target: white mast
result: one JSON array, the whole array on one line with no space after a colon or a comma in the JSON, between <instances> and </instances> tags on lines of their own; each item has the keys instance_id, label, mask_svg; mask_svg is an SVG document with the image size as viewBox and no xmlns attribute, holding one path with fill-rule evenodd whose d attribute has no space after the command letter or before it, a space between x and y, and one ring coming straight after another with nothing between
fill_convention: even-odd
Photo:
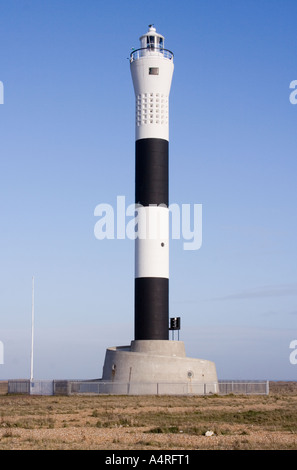
<instances>
[{"instance_id":1,"label":"white mast","mask_svg":"<svg viewBox=\"0 0 297 470\"><path fill-rule=\"evenodd\" d=\"M31 360L30 377L30 381L34 380L33 379L33 356L34 338L34 275L32 278L32 311L31 330Z\"/></svg>"}]
</instances>

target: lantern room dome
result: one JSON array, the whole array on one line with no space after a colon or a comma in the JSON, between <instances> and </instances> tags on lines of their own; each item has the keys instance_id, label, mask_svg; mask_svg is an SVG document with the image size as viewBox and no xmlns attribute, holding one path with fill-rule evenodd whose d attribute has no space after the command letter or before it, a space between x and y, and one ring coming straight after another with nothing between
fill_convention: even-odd
<instances>
[{"instance_id":1,"label":"lantern room dome","mask_svg":"<svg viewBox=\"0 0 297 470\"><path fill-rule=\"evenodd\" d=\"M133 49L130 55L130 63L141 58L150 56L154 55L159 56L166 59L173 60L173 53L170 51L164 48L164 36L156 32L156 28L152 25L149 25L149 29L148 32L140 37L140 49Z\"/></svg>"},{"instance_id":2,"label":"lantern room dome","mask_svg":"<svg viewBox=\"0 0 297 470\"><path fill-rule=\"evenodd\" d=\"M140 46L141 48L162 49L164 48L164 36L161 35L156 32L156 28L152 25L149 25L149 29L148 32L140 37Z\"/></svg>"}]
</instances>

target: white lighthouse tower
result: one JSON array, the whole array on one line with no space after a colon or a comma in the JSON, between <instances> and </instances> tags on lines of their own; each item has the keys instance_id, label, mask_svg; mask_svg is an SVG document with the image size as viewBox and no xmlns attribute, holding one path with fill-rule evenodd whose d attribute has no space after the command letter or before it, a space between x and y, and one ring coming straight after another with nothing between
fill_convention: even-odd
<instances>
[{"instance_id":1,"label":"white lighthouse tower","mask_svg":"<svg viewBox=\"0 0 297 470\"><path fill-rule=\"evenodd\" d=\"M137 234L135 242L135 272L134 299L135 337L129 346L116 346L107 349L102 378L104 393L159 394L218 393L218 384L215 364L209 360L186 358L184 342L169 340L169 202L168 198L169 124L169 97L174 67L173 60L173 53L164 47L164 37L157 32L153 25L150 24L148 32L140 37L140 48L130 54L130 67L135 95L135 200L137 216Z\"/></svg>"},{"instance_id":2,"label":"white lighthouse tower","mask_svg":"<svg viewBox=\"0 0 297 470\"><path fill-rule=\"evenodd\" d=\"M151 24L148 32L140 38L141 48L131 53L130 60L130 67L134 87L136 107L135 118L135 202L137 206L138 226L138 234L135 244L135 340L168 340L169 308L169 220L168 197L169 96L174 66L173 61L173 53L168 50L164 49L164 37L157 33L155 28Z\"/></svg>"}]
</instances>

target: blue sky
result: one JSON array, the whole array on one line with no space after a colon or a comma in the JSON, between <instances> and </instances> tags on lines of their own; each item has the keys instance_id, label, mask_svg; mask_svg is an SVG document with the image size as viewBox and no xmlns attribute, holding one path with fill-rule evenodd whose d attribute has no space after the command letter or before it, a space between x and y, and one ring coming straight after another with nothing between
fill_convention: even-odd
<instances>
[{"instance_id":1,"label":"blue sky","mask_svg":"<svg viewBox=\"0 0 297 470\"><path fill-rule=\"evenodd\" d=\"M133 336L134 243L130 240L96 240L94 209L100 203L116 204L117 195L124 195L128 205L134 201L134 95L128 59L131 49L139 46L139 38L151 23L165 36L165 46L174 52L175 67L170 98L170 203L203 205L203 241L199 251L184 251L182 240L172 240L170 255L170 316L181 316L182 328L180 337L185 343L187 355L215 361L219 378L296 380L297 366L289 362L290 342L297 339L296 190L297 106L290 103L290 83L297 78L296 0L191 0L179 1L71 0L0 0L0 80L4 86L4 104L0 104L0 339L4 346L4 364L0 365L0 379L30 376L31 306L31 279L35 276L35 348L34 377L39 378L101 378L105 349L110 346L129 344Z\"/></svg>"}]
</instances>

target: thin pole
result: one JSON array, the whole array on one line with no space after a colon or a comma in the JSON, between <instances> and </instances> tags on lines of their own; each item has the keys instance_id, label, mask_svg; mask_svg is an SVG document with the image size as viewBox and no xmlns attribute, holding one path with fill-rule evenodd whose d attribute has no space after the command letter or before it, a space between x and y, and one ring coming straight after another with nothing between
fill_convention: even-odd
<instances>
[{"instance_id":1,"label":"thin pole","mask_svg":"<svg viewBox=\"0 0 297 470\"><path fill-rule=\"evenodd\" d=\"M34 380L33 379L33 357L34 339L34 275L32 278L32 311L31 330L31 362L30 377L30 381Z\"/></svg>"}]
</instances>

